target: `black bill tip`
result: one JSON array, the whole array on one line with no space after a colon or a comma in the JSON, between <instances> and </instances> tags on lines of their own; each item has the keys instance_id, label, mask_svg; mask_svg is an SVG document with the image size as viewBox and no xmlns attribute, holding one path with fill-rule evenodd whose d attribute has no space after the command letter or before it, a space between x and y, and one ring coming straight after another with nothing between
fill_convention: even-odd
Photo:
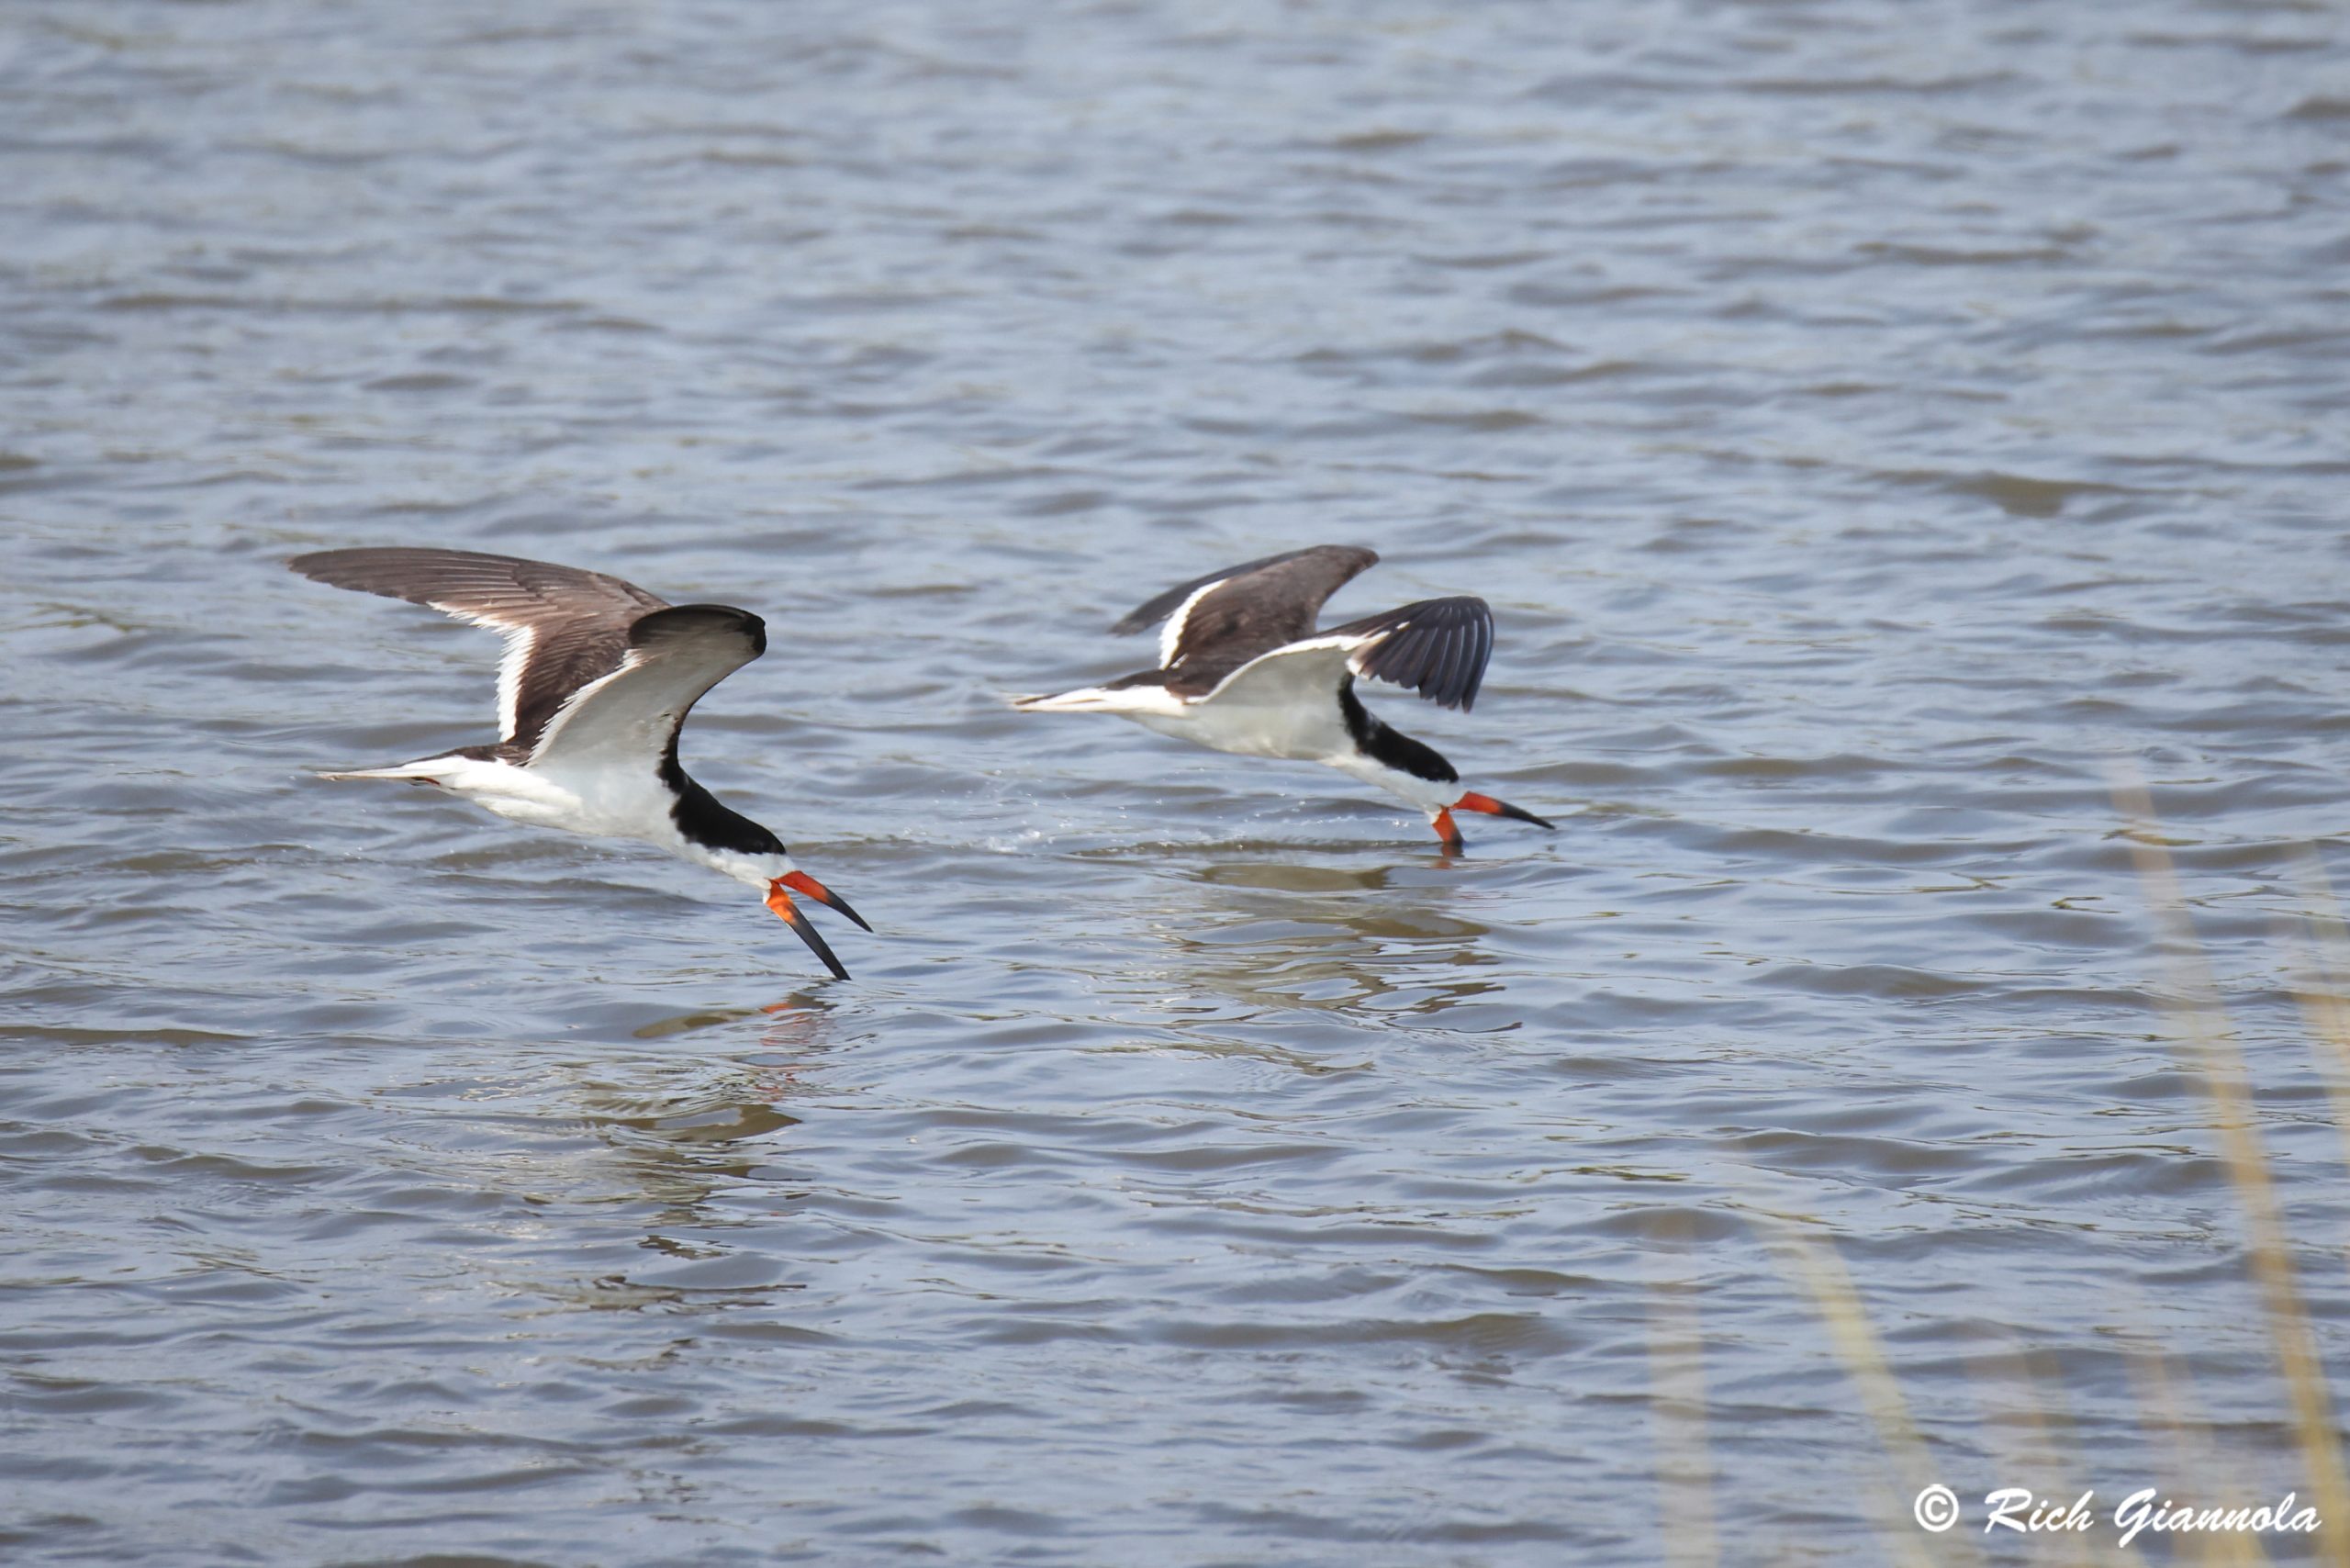
<instances>
[{"instance_id":1,"label":"black bill tip","mask_svg":"<svg viewBox=\"0 0 2350 1568\"><path fill-rule=\"evenodd\" d=\"M860 928L870 933L873 928L847 902L805 871L795 871L779 879L781 885L799 892L841 913Z\"/></svg>"},{"instance_id":2,"label":"black bill tip","mask_svg":"<svg viewBox=\"0 0 2350 1568\"><path fill-rule=\"evenodd\" d=\"M1523 821L1550 830L1556 830L1553 823L1523 809L1484 795L1472 792L1463 795L1453 808Z\"/></svg>"},{"instance_id":3,"label":"black bill tip","mask_svg":"<svg viewBox=\"0 0 2350 1568\"><path fill-rule=\"evenodd\" d=\"M766 905L769 910L786 922L836 979L845 980L851 978L848 972L808 918L796 905L778 879L771 888Z\"/></svg>"}]
</instances>

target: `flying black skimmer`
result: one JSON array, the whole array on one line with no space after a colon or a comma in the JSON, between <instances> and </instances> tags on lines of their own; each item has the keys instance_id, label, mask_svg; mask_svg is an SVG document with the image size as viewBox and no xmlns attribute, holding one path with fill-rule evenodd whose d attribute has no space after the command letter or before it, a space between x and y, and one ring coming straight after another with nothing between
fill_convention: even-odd
<instances>
[{"instance_id":1,"label":"flying black skimmer","mask_svg":"<svg viewBox=\"0 0 2350 1568\"><path fill-rule=\"evenodd\" d=\"M324 584L415 602L500 633L507 642L498 684L500 740L387 767L320 774L324 778L389 778L438 786L525 824L642 841L765 890L767 907L788 923L837 979L848 973L790 896L794 890L872 929L850 906L796 864L776 834L726 807L684 772L677 756L678 732L694 703L719 681L766 651L765 622L748 610L711 603L675 606L615 577L524 559L442 549L389 547L332 550L294 557L289 567Z\"/></svg>"},{"instance_id":2,"label":"flying black skimmer","mask_svg":"<svg viewBox=\"0 0 2350 1568\"><path fill-rule=\"evenodd\" d=\"M1356 675L1388 681L1447 708L1472 708L1494 644L1492 612L1482 598L1461 597L1423 600L1323 632L1315 629L1320 609L1330 594L1380 559L1374 551L1358 546L1323 545L1263 558L1194 579L1153 598L1110 628L1118 634L1139 632L1163 620L1158 667L1092 688L1013 700L1022 711L1105 711L1223 752L1325 764L1391 792L1426 812L1448 852L1463 843L1451 813L1463 811L1516 818L1550 829L1554 824L1516 806L1460 788L1458 772L1439 753L1370 714L1353 690Z\"/></svg>"}]
</instances>

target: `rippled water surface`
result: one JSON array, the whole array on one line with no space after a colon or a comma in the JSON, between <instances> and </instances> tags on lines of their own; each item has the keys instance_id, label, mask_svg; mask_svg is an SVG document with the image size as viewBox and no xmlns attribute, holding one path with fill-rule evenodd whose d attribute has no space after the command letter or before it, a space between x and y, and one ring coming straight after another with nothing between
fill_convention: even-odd
<instances>
[{"instance_id":1,"label":"rippled water surface","mask_svg":"<svg viewBox=\"0 0 2350 1568\"><path fill-rule=\"evenodd\" d=\"M2350 61L2338 8L2299 4L1420 6L152 4L16 0L0 17L0 1171L11 1192L0 1294L0 1540L10 1562L1379 1563L1847 1562L1930 1545L1903 1525L1919 1482L2265 1500L2305 1479L2210 1106L2160 1005L2172 985L2112 782L2143 777L2244 1052L2319 1343L2350 1350L2341 1139L2293 993L2310 844L2343 880ZM740 886L625 846L522 831L428 791L308 777L487 738L493 641L419 610L297 580L285 554L364 542L458 545L564 560L767 616L775 644L697 715L687 760L880 928L829 927L856 980L833 983ZM1018 717L1001 700L1147 664L1102 627L1156 589L1222 563L1326 540L1382 550L1333 618L1446 592L1490 598L1501 641L1472 716L1370 691L1374 707L1560 830L1470 819L1471 853L1448 864L1417 817L1332 773L1194 751L1108 719ZM1822 1257L1849 1272L1925 1453L1905 1469L1812 1281Z\"/></svg>"}]
</instances>

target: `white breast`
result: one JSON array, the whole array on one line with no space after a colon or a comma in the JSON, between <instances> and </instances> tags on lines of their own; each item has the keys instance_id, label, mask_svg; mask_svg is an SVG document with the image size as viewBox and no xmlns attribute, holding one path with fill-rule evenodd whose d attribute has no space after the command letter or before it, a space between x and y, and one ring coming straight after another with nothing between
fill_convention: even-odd
<instances>
[{"instance_id":1,"label":"white breast","mask_svg":"<svg viewBox=\"0 0 2350 1568\"><path fill-rule=\"evenodd\" d=\"M676 797L660 779L649 758L633 757L619 766L567 765L561 761L535 763L529 770L547 788L568 798L576 816L559 824L587 834L633 838L676 850L683 841L675 825L673 812Z\"/></svg>"},{"instance_id":2,"label":"white breast","mask_svg":"<svg viewBox=\"0 0 2350 1568\"><path fill-rule=\"evenodd\" d=\"M1156 731L1229 754L1320 762L1351 751L1354 744L1347 732L1333 692L1326 702L1256 701L1228 692L1211 701L1187 705L1175 712L1136 711L1125 715Z\"/></svg>"}]
</instances>

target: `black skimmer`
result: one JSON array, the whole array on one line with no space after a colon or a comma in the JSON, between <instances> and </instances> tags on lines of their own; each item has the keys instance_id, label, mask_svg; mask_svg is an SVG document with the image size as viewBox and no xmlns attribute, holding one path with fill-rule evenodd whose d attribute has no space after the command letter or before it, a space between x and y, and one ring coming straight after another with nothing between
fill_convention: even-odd
<instances>
[{"instance_id":1,"label":"black skimmer","mask_svg":"<svg viewBox=\"0 0 2350 1568\"><path fill-rule=\"evenodd\" d=\"M794 890L872 929L846 902L797 866L775 834L724 806L683 770L677 756L677 734L693 704L720 680L766 651L765 622L748 610L711 603L675 606L615 577L525 559L434 548L336 549L295 557L289 567L324 584L415 602L500 633L507 641L497 688L501 739L393 766L320 774L330 779L383 778L436 785L522 823L643 841L765 890L767 907L788 923L837 979L849 976L790 895Z\"/></svg>"},{"instance_id":2,"label":"black skimmer","mask_svg":"<svg viewBox=\"0 0 2350 1568\"><path fill-rule=\"evenodd\" d=\"M1460 790L1459 774L1441 755L1370 714L1353 690L1358 674L1404 687L1441 706L1467 711L1473 704L1493 645L1493 620L1489 605L1474 596L1427 599L1317 633L1315 620L1328 596L1380 558L1360 546L1324 545L1279 554L1208 575L1159 594L1115 623L1113 633L1137 633L1164 619L1158 667L1092 688L1013 700L1021 711L1105 711L1223 752L1322 763L1395 794L1426 812L1448 852L1461 848L1456 810L1510 817L1550 829L1552 823L1488 796Z\"/></svg>"}]
</instances>

